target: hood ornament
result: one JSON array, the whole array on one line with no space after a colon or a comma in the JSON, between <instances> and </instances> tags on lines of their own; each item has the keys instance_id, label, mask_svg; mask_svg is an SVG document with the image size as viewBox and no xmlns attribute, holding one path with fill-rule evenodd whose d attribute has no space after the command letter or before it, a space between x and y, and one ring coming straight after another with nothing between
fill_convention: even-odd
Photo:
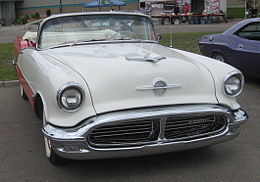
<instances>
[{"instance_id":1,"label":"hood ornament","mask_svg":"<svg viewBox=\"0 0 260 182\"><path fill-rule=\"evenodd\" d=\"M126 57L126 60L131 61L146 61L155 63L163 59L165 59L167 58L163 56L151 57L146 56L144 57Z\"/></svg>"},{"instance_id":2,"label":"hood ornament","mask_svg":"<svg viewBox=\"0 0 260 182\"><path fill-rule=\"evenodd\" d=\"M169 84L168 86L166 82L161 80L158 80L154 82L153 86L141 86L136 88L137 91L140 91L153 90L154 94L158 96L160 96L164 94L165 94L166 90L169 89L176 88L180 88L183 86L180 84Z\"/></svg>"}]
</instances>

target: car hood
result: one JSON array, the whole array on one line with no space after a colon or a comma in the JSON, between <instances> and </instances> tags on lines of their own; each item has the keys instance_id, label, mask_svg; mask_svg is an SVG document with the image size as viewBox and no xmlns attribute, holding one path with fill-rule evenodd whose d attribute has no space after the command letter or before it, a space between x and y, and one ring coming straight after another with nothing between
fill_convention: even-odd
<instances>
[{"instance_id":1,"label":"car hood","mask_svg":"<svg viewBox=\"0 0 260 182\"><path fill-rule=\"evenodd\" d=\"M94 107L97 113L109 112L110 111L143 107L182 104L217 103L215 92L214 81L209 71L203 65L188 57L171 49L158 44L150 43L110 43L106 44L93 44L59 48L43 51L42 54L57 60L70 67L76 72L80 74L85 81L90 91ZM164 81L168 87L163 95L156 94L153 89L155 82L160 80Z\"/></svg>"}]
</instances>

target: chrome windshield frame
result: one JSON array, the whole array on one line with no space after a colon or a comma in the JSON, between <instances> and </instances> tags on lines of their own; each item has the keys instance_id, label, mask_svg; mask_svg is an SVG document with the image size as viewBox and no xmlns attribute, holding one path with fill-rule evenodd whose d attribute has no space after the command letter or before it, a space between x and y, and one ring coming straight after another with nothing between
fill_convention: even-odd
<instances>
[{"instance_id":1,"label":"chrome windshield frame","mask_svg":"<svg viewBox=\"0 0 260 182\"><path fill-rule=\"evenodd\" d=\"M71 13L63 14L53 15L43 20L38 27L35 49L39 51L47 50L51 48L52 47L44 48L40 48L39 45L39 41L41 40L41 36L44 25L51 20L52 20L65 17L84 16L95 15L123 15L136 16L140 16L148 18L151 24L151 26L155 34L155 31L153 23L150 17L150 16L140 13L119 12L118 12L89 12L85 13ZM102 43L111 43L118 42L117 40L108 40L106 41L94 41L93 44ZM143 42L141 43L146 43L145 41L153 42L154 43L158 43L158 41L154 40L142 40ZM124 41L120 40L119 42L122 41L122 42L126 42L128 41L133 42L133 40L126 40ZM66 47L71 45L65 45L65 47ZM61 45L61 47L64 47L64 46ZM74 44L73 42L72 44Z\"/></svg>"}]
</instances>

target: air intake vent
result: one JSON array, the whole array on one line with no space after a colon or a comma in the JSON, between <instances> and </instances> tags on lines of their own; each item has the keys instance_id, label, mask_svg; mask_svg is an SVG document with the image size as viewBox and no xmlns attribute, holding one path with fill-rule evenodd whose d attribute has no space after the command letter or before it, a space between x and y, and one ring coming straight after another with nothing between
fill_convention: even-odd
<instances>
[{"instance_id":1,"label":"air intake vent","mask_svg":"<svg viewBox=\"0 0 260 182\"><path fill-rule=\"evenodd\" d=\"M172 139L177 141L182 140L188 140L192 138L198 138L216 134L222 131L226 128L227 124L227 118L221 115L213 115L209 116L197 117L183 118L170 117L167 120L165 131L165 135L166 139Z\"/></svg>"},{"instance_id":2,"label":"air intake vent","mask_svg":"<svg viewBox=\"0 0 260 182\"><path fill-rule=\"evenodd\" d=\"M109 147L135 146L142 145L158 139L159 131L159 120L134 120L136 121L119 122L111 124L102 125L97 127L92 130L89 136L89 144L95 147L100 147L104 148Z\"/></svg>"}]
</instances>

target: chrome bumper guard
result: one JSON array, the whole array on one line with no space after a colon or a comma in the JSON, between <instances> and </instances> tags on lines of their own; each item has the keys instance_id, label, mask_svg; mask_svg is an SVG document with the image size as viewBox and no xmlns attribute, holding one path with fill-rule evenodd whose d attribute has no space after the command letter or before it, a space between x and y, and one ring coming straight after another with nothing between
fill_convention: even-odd
<instances>
[{"instance_id":1,"label":"chrome bumper guard","mask_svg":"<svg viewBox=\"0 0 260 182\"><path fill-rule=\"evenodd\" d=\"M130 110L126 111L121 111L99 115L95 117L88 119L79 126L71 128L61 128L48 124L42 129L43 133L50 141L51 146L54 152L61 157L69 159L95 159L108 158L127 157L147 155L171 152L197 148L224 142L235 138L240 132L239 126L248 120L248 116L246 112L241 109L233 111L223 106L215 105L184 105L182 106L173 106L143 109ZM225 116L229 119L226 127L222 132L200 138L190 139L188 140L174 141L159 137L158 140L136 146L127 146L112 148L95 148L89 144L88 137L92 129L97 126L121 121L150 118L162 118L176 116L204 115L207 114L220 114Z\"/></svg>"}]
</instances>

